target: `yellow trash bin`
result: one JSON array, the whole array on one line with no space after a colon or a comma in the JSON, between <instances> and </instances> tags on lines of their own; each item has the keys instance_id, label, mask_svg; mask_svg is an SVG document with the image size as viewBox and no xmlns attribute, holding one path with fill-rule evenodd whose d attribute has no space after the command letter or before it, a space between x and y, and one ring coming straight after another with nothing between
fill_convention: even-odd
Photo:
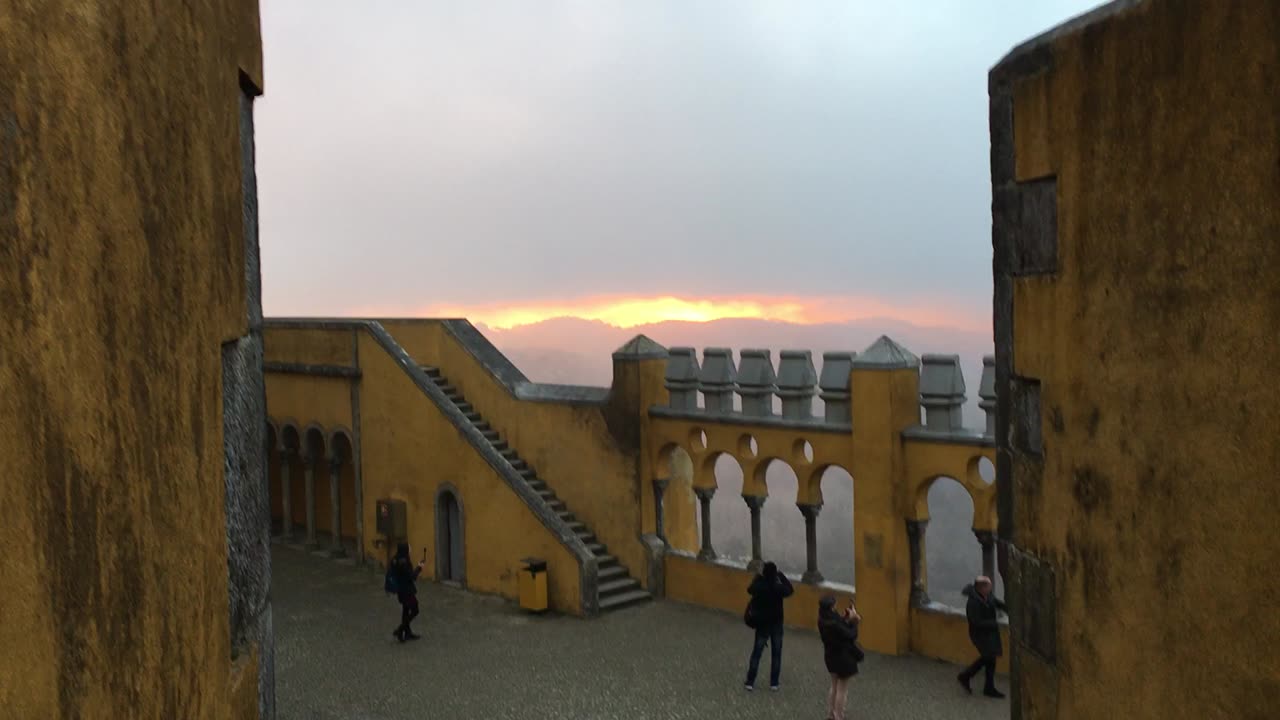
<instances>
[{"instance_id":1,"label":"yellow trash bin","mask_svg":"<svg viewBox=\"0 0 1280 720\"><path fill-rule=\"evenodd\" d=\"M520 606L526 610L538 613L544 612L548 609L547 588L546 561L535 558L525 558L521 560L522 566L519 576L519 594Z\"/></svg>"}]
</instances>

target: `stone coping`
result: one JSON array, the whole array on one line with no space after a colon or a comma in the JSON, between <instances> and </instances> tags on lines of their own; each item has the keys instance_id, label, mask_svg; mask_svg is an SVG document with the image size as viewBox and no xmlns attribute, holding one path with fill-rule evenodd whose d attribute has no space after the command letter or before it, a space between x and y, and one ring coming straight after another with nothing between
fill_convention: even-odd
<instances>
[{"instance_id":1,"label":"stone coping","mask_svg":"<svg viewBox=\"0 0 1280 720\"><path fill-rule=\"evenodd\" d=\"M740 413L709 412L704 410L685 410L663 406L654 406L649 409L650 417L684 420L703 423L738 425L746 427L766 427L791 430L840 434L848 434L853 430L850 423L830 423L821 418L815 418L803 420L773 416L753 416Z\"/></svg>"},{"instance_id":2,"label":"stone coping","mask_svg":"<svg viewBox=\"0 0 1280 720\"><path fill-rule=\"evenodd\" d=\"M912 607L919 611L944 616L956 618L967 623L967 614L964 609L958 608L935 601L931 601L927 603L913 603ZM1006 613L998 612L997 617L997 621L1000 626L1008 627L1009 622L1008 617Z\"/></svg>"},{"instance_id":3,"label":"stone coping","mask_svg":"<svg viewBox=\"0 0 1280 720\"><path fill-rule=\"evenodd\" d=\"M936 430L921 426L916 426L902 431L902 438L918 442L977 446L989 448L995 448L995 438L981 432L967 429L943 430Z\"/></svg>"},{"instance_id":4,"label":"stone coping","mask_svg":"<svg viewBox=\"0 0 1280 720\"><path fill-rule=\"evenodd\" d=\"M719 557L712 559L703 559L698 557L697 553L672 548L668 546L665 551L666 556L672 556L694 561L701 564L750 573L747 563L736 559ZM797 584L845 593L856 597L856 591L855 586L842 583L838 583L825 580L820 583L811 583L804 581L800 575L788 573L783 573L793 584Z\"/></svg>"}]
</instances>

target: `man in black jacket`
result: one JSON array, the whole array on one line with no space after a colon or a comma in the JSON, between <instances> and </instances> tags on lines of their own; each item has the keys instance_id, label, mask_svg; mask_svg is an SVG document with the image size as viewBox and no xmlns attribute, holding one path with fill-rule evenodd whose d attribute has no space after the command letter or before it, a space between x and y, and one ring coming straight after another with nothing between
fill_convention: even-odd
<instances>
[{"instance_id":1,"label":"man in black jacket","mask_svg":"<svg viewBox=\"0 0 1280 720\"><path fill-rule=\"evenodd\" d=\"M1006 611L1006 605L992 595L992 580L985 576L978 576L973 585L964 587L963 593L968 597L966 611L971 641L979 653L979 658L958 676L958 680L966 692L972 693L969 681L981 670L985 670L985 684L983 694L988 697L1001 698L1006 696L995 688L994 678L997 660L1002 654L1002 645L996 611Z\"/></svg>"},{"instance_id":2,"label":"man in black jacket","mask_svg":"<svg viewBox=\"0 0 1280 720\"><path fill-rule=\"evenodd\" d=\"M783 632L783 600L793 594L793 587L785 575L779 572L774 562L766 562L763 567L762 573L755 578L747 590L751 597L749 612L752 626L755 630L755 638L744 689L753 690L765 644L771 645L770 690L779 690Z\"/></svg>"}]
</instances>

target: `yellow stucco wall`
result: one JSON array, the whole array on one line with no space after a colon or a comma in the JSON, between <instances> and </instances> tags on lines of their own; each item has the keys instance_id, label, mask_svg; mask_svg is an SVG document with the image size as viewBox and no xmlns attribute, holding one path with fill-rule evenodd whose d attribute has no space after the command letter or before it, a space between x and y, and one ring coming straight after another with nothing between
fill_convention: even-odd
<instances>
[{"instance_id":1,"label":"yellow stucco wall","mask_svg":"<svg viewBox=\"0 0 1280 720\"><path fill-rule=\"evenodd\" d=\"M362 471L364 490L365 553L384 562L388 555L385 547L376 547L375 500L383 498L403 499L408 505L408 537L415 558L427 557L426 576L435 576L435 498L440 485L447 482L457 489L463 515L466 580L468 589L518 598L517 574L521 558L532 556L547 559L549 604L553 610L577 614L581 612L579 564L513 491L457 431L386 352L369 335L360 334Z\"/></svg>"},{"instance_id":2,"label":"yellow stucco wall","mask_svg":"<svg viewBox=\"0 0 1280 720\"><path fill-rule=\"evenodd\" d=\"M1057 624L1043 628L1057 647L1051 655L1020 647L1017 660L1018 718L1165 717L1272 718L1280 704L1280 629L1277 531L1280 395L1273 364L1280 313L1280 109L1276 83L1280 73L1280 3L1263 0L1204 2L1149 0L1082 29L1059 34L1040 52L1052 61L1013 86L1014 147L1017 181L1057 176L1057 258L1055 274L1013 280L1012 373L1039 381L1043 461L1014 457L1011 509L1016 546L1050 564L1057 592L1026 600L1052 605Z\"/></svg>"},{"instance_id":3,"label":"yellow stucco wall","mask_svg":"<svg viewBox=\"0 0 1280 720\"><path fill-rule=\"evenodd\" d=\"M268 363L291 363L317 365L354 366L356 362L355 353L356 331L349 329L301 328L290 328L287 332L267 330L264 342L264 360Z\"/></svg>"},{"instance_id":4,"label":"yellow stucco wall","mask_svg":"<svg viewBox=\"0 0 1280 720\"><path fill-rule=\"evenodd\" d=\"M962 610L943 610L928 608L912 607L910 611L911 621L911 638L912 650L915 654L947 661L960 665L966 665L977 659L977 653L968 637L968 625ZM1009 638L1007 625L1000 629L1005 654L997 661L997 670L1002 673L1009 672Z\"/></svg>"},{"instance_id":5,"label":"yellow stucco wall","mask_svg":"<svg viewBox=\"0 0 1280 720\"><path fill-rule=\"evenodd\" d=\"M310 425L318 425L323 428L326 442L331 431L352 428L352 416L351 379L323 377L293 374L269 373L267 385L268 414L276 422L294 421L301 435ZM269 339L279 335L281 331L268 331L267 335Z\"/></svg>"},{"instance_id":6,"label":"yellow stucco wall","mask_svg":"<svg viewBox=\"0 0 1280 720\"><path fill-rule=\"evenodd\" d=\"M628 569L633 576L643 581L646 562L644 547L638 539L641 532L640 487L636 479L637 455L623 451L609 431L603 407L519 400L436 321L383 321L384 326L419 364L438 366L448 379L554 491Z\"/></svg>"},{"instance_id":7,"label":"yellow stucco wall","mask_svg":"<svg viewBox=\"0 0 1280 720\"><path fill-rule=\"evenodd\" d=\"M220 344L248 333L238 114L242 75L262 87L256 1L220 0L194 4L61 2L0 4L0 318L0 454L8 463L0 479L0 578L0 713L10 717L226 718L232 706L222 427Z\"/></svg>"}]
</instances>

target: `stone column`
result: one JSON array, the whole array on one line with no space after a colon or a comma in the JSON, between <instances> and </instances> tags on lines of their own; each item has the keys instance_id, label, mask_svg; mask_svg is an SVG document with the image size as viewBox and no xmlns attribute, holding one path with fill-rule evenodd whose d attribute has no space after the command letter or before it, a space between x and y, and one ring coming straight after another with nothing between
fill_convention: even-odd
<instances>
[{"instance_id":1,"label":"stone column","mask_svg":"<svg viewBox=\"0 0 1280 720\"><path fill-rule=\"evenodd\" d=\"M927 592L927 588L924 557L925 545L925 536L928 519L916 520L906 520L911 572L911 588L910 601L913 606L920 606L927 605L930 601Z\"/></svg>"},{"instance_id":2,"label":"stone column","mask_svg":"<svg viewBox=\"0 0 1280 720\"><path fill-rule=\"evenodd\" d=\"M653 484L655 504L654 508L655 512L655 533L657 537L663 541L664 545L668 544L665 534L664 523L664 500L665 492L669 484L669 480L664 478L654 479Z\"/></svg>"},{"instance_id":3,"label":"stone column","mask_svg":"<svg viewBox=\"0 0 1280 720\"><path fill-rule=\"evenodd\" d=\"M760 572L763 566L762 551L761 510L767 498L766 496L744 495L743 498L750 510L751 526L752 557L748 565L748 570L755 572Z\"/></svg>"},{"instance_id":4,"label":"stone column","mask_svg":"<svg viewBox=\"0 0 1280 720\"><path fill-rule=\"evenodd\" d=\"M798 503L797 506L804 517L805 521L807 564L805 572L802 577L802 581L807 583L816 584L823 582L825 578L818 570L816 528L816 520L821 509L822 504L812 504Z\"/></svg>"},{"instance_id":5,"label":"stone column","mask_svg":"<svg viewBox=\"0 0 1280 720\"><path fill-rule=\"evenodd\" d=\"M329 462L330 495L331 507L331 537L330 554L334 557L346 556L341 541L341 513L340 480L343 458L335 455Z\"/></svg>"},{"instance_id":6,"label":"stone column","mask_svg":"<svg viewBox=\"0 0 1280 720\"><path fill-rule=\"evenodd\" d=\"M316 538L316 510L314 484L314 467L316 459L308 453L303 457L304 469L305 497L306 509L306 545L308 549L315 549L318 545Z\"/></svg>"},{"instance_id":7,"label":"stone column","mask_svg":"<svg viewBox=\"0 0 1280 720\"><path fill-rule=\"evenodd\" d=\"M694 488L695 494L700 502L702 523L702 534L701 545L698 555L699 560L711 560L716 558L716 553L712 545L711 518L711 500L717 488Z\"/></svg>"},{"instance_id":8,"label":"stone column","mask_svg":"<svg viewBox=\"0 0 1280 720\"><path fill-rule=\"evenodd\" d=\"M996 538L994 532L987 530L974 530L975 535L980 543L982 551L982 571L984 575L992 579L994 584L996 568L995 557L995 546Z\"/></svg>"},{"instance_id":9,"label":"stone column","mask_svg":"<svg viewBox=\"0 0 1280 720\"><path fill-rule=\"evenodd\" d=\"M280 465L280 481L282 492L281 496L282 516L282 540L289 543L293 538L291 496L291 464L296 455L295 448L284 447L281 454Z\"/></svg>"}]
</instances>

